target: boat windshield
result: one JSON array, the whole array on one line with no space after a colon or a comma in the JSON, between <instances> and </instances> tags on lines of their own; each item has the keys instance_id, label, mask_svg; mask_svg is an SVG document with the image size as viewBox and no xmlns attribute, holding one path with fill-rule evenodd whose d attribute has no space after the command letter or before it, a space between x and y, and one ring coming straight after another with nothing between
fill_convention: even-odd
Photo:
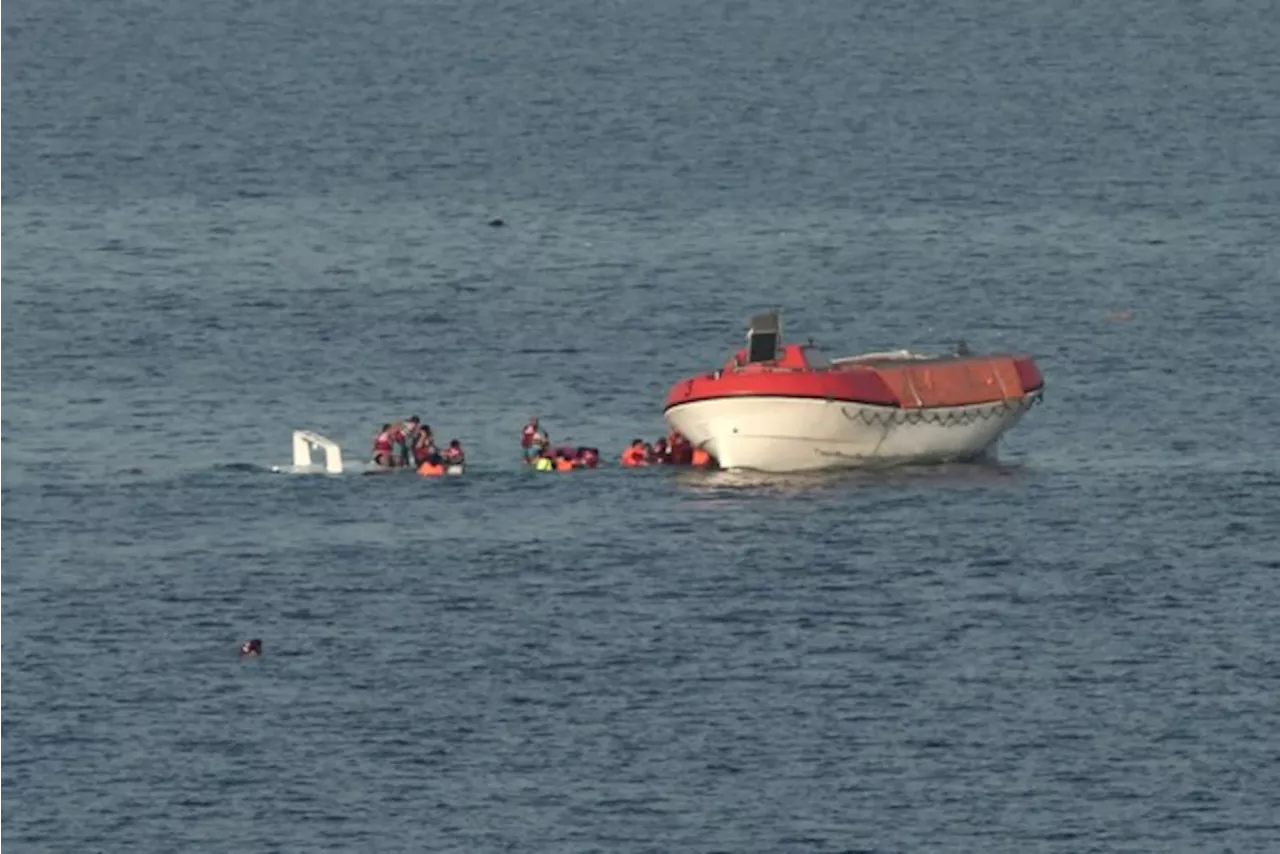
<instances>
[{"instance_id":1,"label":"boat windshield","mask_svg":"<svg viewBox=\"0 0 1280 854\"><path fill-rule=\"evenodd\" d=\"M831 367L831 362L819 346L811 344L801 347L806 361L811 368L818 369L823 369Z\"/></svg>"}]
</instances>

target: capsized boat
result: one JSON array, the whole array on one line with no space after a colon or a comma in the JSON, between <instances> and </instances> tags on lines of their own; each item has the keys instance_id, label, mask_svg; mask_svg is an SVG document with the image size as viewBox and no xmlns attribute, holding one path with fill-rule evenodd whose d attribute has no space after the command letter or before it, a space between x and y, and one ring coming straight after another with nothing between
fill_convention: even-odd
<instances>
[{"instance_id":1,"label":"capsized boat","mask_svg":"<svg viewBox=\"0 0 1280 854\"><path fill-rule=\"evenodd\" d=\"M769 472L792 472L885 465L963 461L992 456L997 442L1043 395L1044 381L1034 360L1026 354L970 355L962 348L958 355L926 356L905 350L827 359L816 345L783 344L780 315L768 312L751 318L746 345L718 370L680 380L669 389L663 414L668 424L729 469L741 468Z\"/></svg>"}]
</instances>

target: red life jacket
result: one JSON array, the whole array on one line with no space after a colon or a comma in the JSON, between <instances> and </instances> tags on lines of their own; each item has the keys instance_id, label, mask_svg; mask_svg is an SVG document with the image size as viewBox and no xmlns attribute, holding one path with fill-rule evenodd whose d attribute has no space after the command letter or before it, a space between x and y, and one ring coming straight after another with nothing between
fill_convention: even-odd
<instances>
[{"instance_id":1,"label":"red life jacket","mask_svg":"<svg viewBox=\"0 0 1280 854\"><path fill-rule=\"evenodd\" d=\"M539 429L531 422L523 427L521 443L523 449L531 447L534 438Z\"/></svg>"},{"instance_id":2,"label":"red life jacket","mask_svg":"<svg viewBox=\"0 0 1280 854\"><path fill-rule=\"evenodd\" d=\"M389 432L385 431L378 434L375 438L373 445L373 449L375 453L385 453L390 454L392 450L392 438Z\"/></svg>"}]
</instances>

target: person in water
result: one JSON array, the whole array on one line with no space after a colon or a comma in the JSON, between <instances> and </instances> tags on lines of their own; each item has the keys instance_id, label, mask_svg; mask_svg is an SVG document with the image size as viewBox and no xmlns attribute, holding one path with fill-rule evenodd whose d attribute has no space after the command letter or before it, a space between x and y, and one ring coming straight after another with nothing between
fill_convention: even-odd
<instances>
[{"instance_id":1,"label":"person in water","mask_svg":"<svg viewBox=\"0 0 1280 854\"><path fill-rule=\"evenodd\" d=\"M380 432L376 435L373 441L372 458L373 463L380 467L389 468L393 466L393 450L392 425L388 423L383 425Z\"/></svg>"},{"instance_id":2,"label":"person in water","mask_svg":"<svg viewBox=\"0 0 1280 854\"><path fill-rule=\"evenodd\" d=\"M456 466L460 467L465 465L465 455L459 440L455 438L450 441L449 445L441 455L442 460L444 465L448 467Z\"/></svg>"},{"instance_id":3,"label":"person in water","mask_svg":"<svg viewBox=\"0 0 1280 854\"><path fill-rule=\"evenodd\" d=\"M555 466L550 449L543 445L532 459L532 464L535 471L541 472L554 470Z\"/></svg>"},{"instance_id":4,"label":"person in water","mask_svg":"<svg viewBox=\"0 0 1280 854\"><path fill-rule=\"evenodd\" d=\"M576 449L561 448L555 452L553 461L556 472L570 471L578 467L577 462L577 454Z\"/></svg>"},{"instance_id":5,"label":"person in water","mask_svg":"<svg viewBox=\"0 0 1280 854\"><path fill-rule=\"evenodd\" d=\"M411 449L412 457L412 465L416 468L438 453L430 425L421 425L416 431Z\"/></svg>"},{"instance_id":6,"label":"person in water","mask_svg":"<svg viewBox=\"0 0 1280 854\"><path fill-rule=\"evenodd\" d=\"M537 459L543 450L549 447L549 436L540 426L538 417L534 415L522 430L521 441L524 463L529 464Z\"/></svg>"},{"instance_id":7,"label":"person in water","mask_svg":"<svg viewBox=\"0 0 1280 854\"><path fill-rule=\"evenodd\" d=\"M246 641L240 646L239 653L240 658L255 657L259 657L262 653L262 641L259 639L252 639Z\"/></svg>"},{"instance_id":8,"label":"person in water","mask_svg":"<svg viewBox=\"0 0 1280 854\"><path fill-rule=\"evenodd\" d=\"M648 445L641 438L636 438L623 452L621 456L621 464L625 467L640 467L649 465L651 455L651 451Z\"/></svg>"},{"instance_id":9,"label":"person in water","mask_svg":"<svg viewBox=\"0 0 1280 854\"><path fill-rule=\"evenodd\" d=\"M391 426L392 456L392 466L397 467L405 467L411 464L409 453L409 448L404 428L404 422L394 422Z\"/></svg>"},{"instance_id":10,"label":"person in water","mask_svg":"<svg viewBox=\"0 0 1280 854\"><path fill-rule=\"evenodd\" d=\"M400 429L404 439L404 445L402 457L403 464L409 467L416 467L416 447L421 429L421 419L415 415L402 422Z\"/></svg>"},{"instance_id":11,"label":"person in water","mask_svg":"<svg viewBox=\"0 0 1280 854\"><path fill-rule=\"evenodd\" d=\"M668 451L670 456L670 463L677 465L687 465L692 462L693 448L689 440L677 431L672 431L667 438Z\"/></svg>"},{"instance_id":12,"label":"person in water","mask_svg":"<svg viewBox=\"0 0 1280 854\"><path fill-rule=\"evenodd\" d=\"M420 447L421 455L416 469L419 475L428 476L436 476L445 474L447 466L444 455L440 453L432 440L428 439L425 445ZM429 427L424 426L424 431L429 434Z\"/></svg>"}]
</instances>

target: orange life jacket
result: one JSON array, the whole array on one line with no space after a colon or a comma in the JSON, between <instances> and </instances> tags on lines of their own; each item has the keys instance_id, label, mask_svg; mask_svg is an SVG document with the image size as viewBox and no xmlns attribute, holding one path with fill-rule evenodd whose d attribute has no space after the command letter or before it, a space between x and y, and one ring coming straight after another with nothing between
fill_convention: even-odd
<instances>
[{"instance_id":1,"label":"orange life jacket","mask_svg":"<svg viewBox=\"0 0 1280 854\"><path fill-rule=\"evenodd\" d=\"M428 461L422 464L417 470L418 475L429 477L445 475L446 471L445 466L432 463Z\"/></svg>"},{"instance_id":2,"label":"orange life jacket","mask_svg":"<svg viewBox=\"0 0 1280 854\"><path fill-rule=\"evenodd\" d=\"M711 460L710 454L702 448L694 448L692 455L691 464L695 466L705 466L710 464Z\"/></svg>"},{"instance_id":3,"label":"orange life jacket","mask_svg":"<svg viewBox=\"0 0 1280 854\"><path fill-rule=\"evenodd\" d=\"M645 453L643 447L638 446L629 447L622 453L621 460L622 465L628 467L635 467L645 465Z\"/></svg>"},{"instance_id":4,"label":"orange life jacket","mask_svg":"<svg viewBox=\"0 0 1280 854\"><path fill-rule=\"evenodd\" d=\"M562 458L558 458L555 462L555 471L567 471L571 470L575 467L573 462L570 460Z\"/></svg>"}]
</instances>

